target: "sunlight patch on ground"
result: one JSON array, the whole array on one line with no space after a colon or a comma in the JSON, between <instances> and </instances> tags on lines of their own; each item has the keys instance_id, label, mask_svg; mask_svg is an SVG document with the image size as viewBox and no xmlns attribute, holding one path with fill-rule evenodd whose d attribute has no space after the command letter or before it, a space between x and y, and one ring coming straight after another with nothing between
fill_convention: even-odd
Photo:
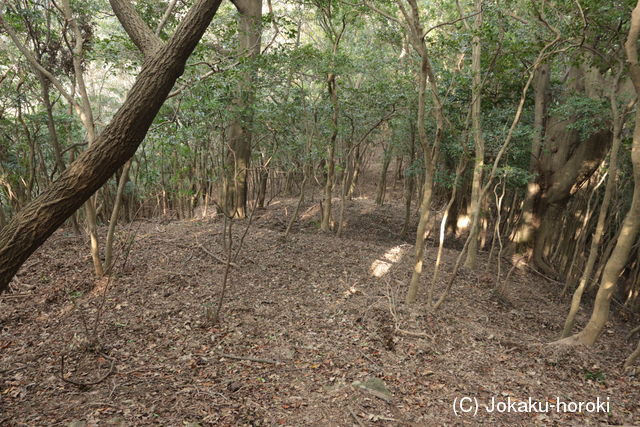
<instances>
[{"instance_id":1,"label":"sunlight patch on ground","mask_svg":"<svg viewBox=\"0 0 640 427\"><path fill-rule=\"evenodd\" d=\"M379 259L374 261L371 265L370 269L370 273L372 276L380 278L381 277L388 273L393 264L397 263L401 260L405 253L405 248L403 248L404 245L399 245L390 249L384 254L383 259Z\"/></svg>"},{"instance_id":2,"label":"sunlight patch on ground","mask_svg":"<svg viewBox=\"0 0 640 427\"><path fill-rule=\"evenodd\" d=\"M315 204L313 206L308 209L300 215L301 220L306 220L314 216L319 213L320 210L319 205Z\"/></svg>"}]
</instances>

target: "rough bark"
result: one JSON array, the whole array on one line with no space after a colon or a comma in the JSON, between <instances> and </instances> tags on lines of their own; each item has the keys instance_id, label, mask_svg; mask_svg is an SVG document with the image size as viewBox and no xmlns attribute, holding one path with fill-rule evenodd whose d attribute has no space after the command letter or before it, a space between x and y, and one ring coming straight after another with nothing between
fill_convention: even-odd
<instances>
[{"instance_id":1,"label":"rough bark","mask_svg":"<svg viewBox=\"0 0 640 427\"><path fill-rule=\"evenodd\" d=\"M557 234L556 226L560 215L573 195L584 182L589 179L604 159L612 140L612 134L609 128L598 131L587 137L581 136L579 132L570 128L574 120L557 117L547 117L546 107L549 103L549 75L548 64L539 69L534 83L535 97L534 133L532 141L530 172L536 176L528 185L527 193L523 206L523 214L517 230L512 239L512 249L520 251L528 251L537 267L550 276L557 275L548 258ZM601 77L597 71L586 65L570 67L567 89L585 96L595 98L602 96L601 91L593 89L596 82L601 85Z\"/></svg>"},{"instance_id":2,"label":"rough bark","mask_svg":"<svg viewBox=\"0 0 640 427\"><path fill-rule=\"evenodd\" d=\"M534 97L534 130L532 138L530 161L529 170L532 174L536 173L539 164L546 119L546 112L548 101L548 96L550 77L550 71L549 64L543 64L537 71L533 81ZM535 178L528 183L526 196L523 205L522 219L512 242L518 246L527 244L533 240L533 235L538 224L535 220L534 205L540 193L540 185Z\"/></svg>"},{"instance_id":3,"label":"rough bark","mask_svg":"<svg viewBox=\"0 0 640 427\"><path fill-rule=\"evenodd\" d=\"M15 274L24 262L53 232L104 184L115 171L131 158L144 138L152 122L176 80L183 72L186 61L209 25L222 0L199 0L190 10L179 25L174 36L164 45L146 58L141 70L126 99L91 147L84 152L37 198L23 208L0 232L0 291L4 291Z\"/></svg>"}]
</instances>

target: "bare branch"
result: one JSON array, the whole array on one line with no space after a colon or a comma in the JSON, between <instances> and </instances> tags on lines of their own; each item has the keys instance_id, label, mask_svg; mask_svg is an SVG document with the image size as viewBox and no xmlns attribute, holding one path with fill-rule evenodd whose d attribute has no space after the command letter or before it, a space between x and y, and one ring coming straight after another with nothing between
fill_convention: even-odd
<instances>
[{"instance_id":1,"label":"bare branch","mask_svg":"<svg viewBox=\"0 0 640 427\"><path fill-rule=\"evenodd\" d=\"M168 5L161 19L156 28L155 33L156 36L159 36L175 7L177 3L177 0L171 0Z\"/></svg>"},{"instance_id":2,"label":"bare branch","mask_svg":"<svg viewBox=\"0 0 640 427\"><path fill-rule=\"evenodd\" d=\"M445 26L452 25L460 21L464 21L466 27L468 28L468 24L466 23L466 19L470 18L479 14L483 12L481 11L477 11L475 12L470 14L456 19L451 21L441 23L434 26L430 28L426 31L422 37L423 39L432 31L438 28Z\"/></svg>"}]
</instances>

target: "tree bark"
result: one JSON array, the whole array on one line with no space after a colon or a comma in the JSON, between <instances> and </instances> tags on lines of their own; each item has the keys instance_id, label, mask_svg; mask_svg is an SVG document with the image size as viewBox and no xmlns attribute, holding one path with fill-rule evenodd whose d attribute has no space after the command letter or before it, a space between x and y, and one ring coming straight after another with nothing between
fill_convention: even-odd
<instances>
[{"instance_id":1,"label":"tree bark","mask_svg":"<svg viewBox=\"0 0 640 427\"><path fill-rule=\"evenodd\" d=\"M127 181L132 160L129 160L124 166L119 180L113 208L109 224L105 246L105 263L104 263L107 274L109 274L113 267L112 263L113 243L115 232L120 210L124 197L124 191Z\"/></svg>"},{"instance_id":2,"label":"tree bark","mask_svg":"<svg viewBox=\"0 0 640 427\"><path fill-rule=\"evenodd\" d=\"M575 317L579 309L583 293L592 274L605 229L605 223L611 199L613 194L617 179L617 172L618 154L622 138L622 131L625 113L620 114L616 94L622 70L622 63L619 70L612 85L610 95L610 103L612 112L613 124L613 139L610 157L609 168L609 174L605 188L605 192L599 213L595 231L591 241L588 258L578 285L573 293L570 309L566 319L562 334L562 338L570 337L575 321Z\"/></svg>"},{"instance_id":3,"label":"tree bark","mask_svg":"<svg viewBox=\"0 0 640 427\"><path fill-rule=\"evenodd\" d=\"M482 185L485 151L485 146L482 133L481 116L481 93L482 89L481 62L481 41L478 33L473 37L472 56L472 102L471 109L472 131L474 139L475 155L472 183L472 189L469 212L469 215L473 215L477 211L481 210L482 201L480 196ZM475 268L477 257L479 226L479 222L475 222L470 229L471 238L465 262L465 267L471 269ZM477 14L475 18L474 29L477 33L481 32L483 19L482 12L482 0L475 0L475 11ZM480 219L481 217L480 212L478 212Z\"/></svg>"},{"instance_id":4,"label":"tree bark","mask_svg":"<svg viewBox=\"0 0 640 427\"><path fill-rule=\"evenodd\" d=\"M418 94L417 132L423 152L425 170L420 205L420 217L416 234L414 266L405 301L409 304L415 303L424 260L424 252L428 230L428 223L430 215L430 206L433 193L433 183L437 160L444 127L443 107L439 96L436 78L433 72L429 58L427 47L423 36L424 30L420 20L419 8L416 0L407 0L410 7L408 11L401 0L396 0L404 19L410 41L413 47L420 56L421 62L418 74L419 81ZM432 144L427 136L425 126L425 101L427 86L428 81L434 108L434 113L436 120L436 129Z\"/></svg>"},{"instance_id":5,"label":"tree bark","mask_svg":"<svg viewBox=\"0 0 640 427\"><path fill-rule=\"evenodd\" d=\"M38 197L19 211L0 232L0 292L6 290L12 278L24 262L53 232L103 185L118 168L131 158L144 138L150 126L176 80L183 72L186 61L209 25L222 0L199 0L189 11L179 25L173 37L156 51L148 54L139 74L126 99L91 147L84 152ZM124 15L118 19L126 21L130 15ZM131 37L135 40L136 33L129 33Z\"/></svg>"},{"instance_id":6,"label":"tree bark","mask_svg":"<svg viewBox=\"0 0 640 427\"><path fill-rule=\"evenodd\" d=\"M240 73L235 104L236 114L230 126L229 133L229 142L230 148L227 154L227 164L229 168L225 178L224 199L225 210L227 215L238 218L245 218L248 188L247 180L251 157L253 107L255 96L254 83L256 72L254 59L260 54L262 25L262 0L234 0L233 2L239 12L238 47L240 57L245 59L244 65L245 69Z\"/></svg>"},{"instance_id":7,"label":"tree bark","mask_svg":"<svg viewBox=\"0 0 640 427\"><path fill-rule=\"evenodd\" d=\"M634 244L640 228L640 109L636 107L635 124L631 153L631 158L633 167L634 189L631 205L622 224L617 242L604 268L591 317L584 329L573 337L577 342L588 345L593 345L601 334L609 317L610 303L617 285L617 281L627 262L628 257ZM630 73L636 95L640 95L640 65L638 61L637 42L640 31L640 0L639 0L632 13L631 24L625 46Z\"/></svg>"},{"instance_id":8,"label":"tree bark","mask_svg":"<svg viewBox=\"0 0 640 427\"><path fill-rule=\"evenodd\" d=\"M335 149L338 132L338 128L339 106L338 102L336 77L334 73L329 73L327 80L327 85L332 105L333 112L332 117L332 132L327 150L327 169L326 180L324 190L324 200L321 225L321 230L325 232L331 231L332 199L332 192L335 170ZM337 43L334 48L334 55L337 50Z\"/></svg>"},{"instance_id":9,"label":"tree bark","mask_svg":"<svg viewBox=\"0 0 640 427\"><path fill-rule=\"evenodd\" d=\"M379 206L383 206L384 202L386 190L386 179L388 170L391 160L391 154L387 152L391 150L390 146L387 150L384 150L384 158L381 171L380 178L377 188L375 203Z\"/></svg>"}]
</instances>

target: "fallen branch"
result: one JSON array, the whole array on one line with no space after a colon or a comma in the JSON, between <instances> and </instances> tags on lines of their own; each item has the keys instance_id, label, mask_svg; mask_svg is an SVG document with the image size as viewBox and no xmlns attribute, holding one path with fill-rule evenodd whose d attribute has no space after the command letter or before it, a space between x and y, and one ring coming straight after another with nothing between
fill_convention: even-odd
<instances>
[{"instance_id":1,"label":"fallen branch","mask_svg":"<svg viewBox=\"0 0 640 427\"><path fill-rule=\"evenodd\" d=\"M358 425L358 426L363 427L364 427L364 425L360 420L356 413L350 408L352 407L347 407L348 410L350 414Z\"/></svg>"},{"instance_id":2,"label":"fallen branch","mask_svg":"<svg viewBox=\"0 0 640 427\"><path fill-rule=\"evenodd\" d=\"M230 359L239 360L251 361L252 362L270 364L277 364L284 363L278 360L266 359L256 358L248 356L240 356L232 354L221 353L217 353L217 356Z\"/></svg>"},{"instance_id":3,"label":"fallen branch","mask_svg":"<svg viewBox=\"0 0 640 427\"><path fill-rule=\"evenodd\" d=\"M201 249L208 255L217 261L222 264L227 264L227 261L222 259L207 249L201 244L198 243L198 247ZM236 268L239 266L237 264L233 262L229 262L229 265Z\"/></svg>"},{"instance_id":4,"label":"fallen branch","mask_svg":"<svg viewBox=\"0 0 640 427\"><path fill-rule=\"evenodd\" d=\"M115 359L110 359L111 361L110 367L108 372L104 375L98 379L92 382L82 383L84 382L78 382L64 377L64 355L61 356L60 373L60 378L65 382L72 384L81 388L85 388L90 386L99 384L105 380L113 373L115 365Z\"/></svg>"},{"instance_id":5,"label":"fallen branch","mask_svg":"<svg viewBox=\"0 0 640 427\"><path fill-rule=\"evenodd\" d=\"M395 332L395 333L399 335L403 335L407 336L423 338L428 338L433 341L434 337L431 335L425 333L408 331L403 329L397 328L396 327Z\"/></svg>"}]
</instances>

